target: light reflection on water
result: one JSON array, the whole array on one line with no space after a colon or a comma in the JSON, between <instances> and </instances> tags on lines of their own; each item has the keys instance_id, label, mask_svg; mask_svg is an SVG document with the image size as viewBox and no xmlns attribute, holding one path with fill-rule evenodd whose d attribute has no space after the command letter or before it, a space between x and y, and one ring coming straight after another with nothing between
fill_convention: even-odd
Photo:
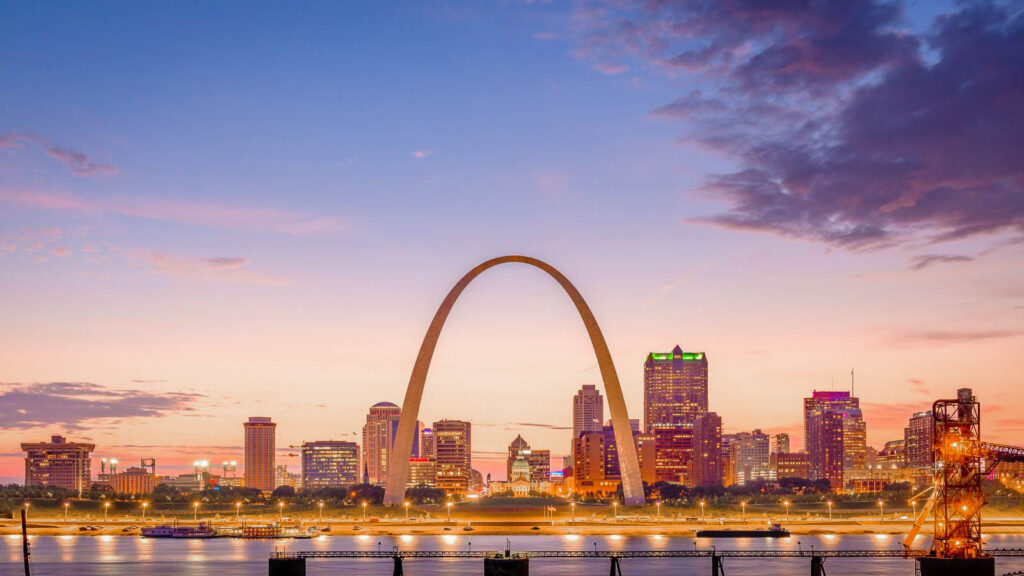
<instances>
[{"instance_id":1,"label":"light reflection on water","mask_svg":"<svg viewBox=\"0 0 1024 576\"><path fill-rule=\"evenodd\" d=\"M191 576L216 573L220 576L267 575L267 558L276 550L378 550L419 550L504 550L506 537L458 535L427 536L419 534L394 536L355 536L317 537L310 540L242 540L238 539L184 540L110 536L77 536L38 537L32 541L33 574L39 576L112 576L129 573L144 576ZM636 536L616 535L510 536L513 550L594 550L626 550L710 549L727 550L776 550L899 549L901 535L802 535L779 539L697 539L650 535ZM669 573L686 576L710 573L710 562L705 558L689 559L623 559L623 572L635 576L658 576ZM832 559L826 559L826 569L829 575L913 575L914 561L899 559ZM749 559L727 558L724 562L728 575L785 576L808 573L808 559ZM357 560L308 560L307 573L311 576L345 573L357 576L377 576L391 572L391 560L361 559ZM536 559L531 561L531 573L542 576L582 576L608 573L608 560ZM483 572L480 559L466 560L406 560L405 572L411 576L479 575ZM0 540L0 574L20 573L21 556L20 539L4 538ZM1024 548L1024 535L994 535L988 539L990 547ZM997 558L997 574L1024 569L1024 558ZM927 546L925 538L917 546Z\"/></svg>"}]
</instances>

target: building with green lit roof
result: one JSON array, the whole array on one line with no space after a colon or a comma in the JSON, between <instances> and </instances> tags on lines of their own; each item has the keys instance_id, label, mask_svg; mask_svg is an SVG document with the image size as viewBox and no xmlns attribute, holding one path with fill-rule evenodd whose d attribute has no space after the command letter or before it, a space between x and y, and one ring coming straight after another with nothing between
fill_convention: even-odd
<instances>
[{"instance_id":1,"label":"building with green lit roof","mask_svg":"<svg viewBox=\"0 0 1024 576\"><path fill-rule=\"evenodd\" d=\"M644 409L645 431L650 432L659 428L674 428L684 426L693 426L708 410L708 363L706 355L702 352L685 352L677 345L670 353L649 353L644 368Z\"/></svg>"}]
</instances>

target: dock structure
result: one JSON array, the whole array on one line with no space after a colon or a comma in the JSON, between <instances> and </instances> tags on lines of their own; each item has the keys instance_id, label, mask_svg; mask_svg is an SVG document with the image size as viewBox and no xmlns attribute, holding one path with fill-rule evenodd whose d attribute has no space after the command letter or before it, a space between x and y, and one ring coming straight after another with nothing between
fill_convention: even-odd
<instances>
[{"instance_id":1,"label":"dock structure","mask_svg":"<svg viewBox=\"0 0 1024 576\"><path fill-rule=\"evenodd\" d=\"M895 559L903 558L917 560L930 558L927 551L883 550L818 550L814 549L784 550L718 550L713 548L677 550L553 550L505 552L483 551L400 550L384 551L319 551L277 552L270 558L270 576L304 576L306 559L391 559L393 563L393 576L403 576L403 561L415 559L485 559L485 576L496 576L505 572L495 572L503 563L499 560L516 560L516 576L527 576L529 559L609 559L611 575L622 575L622 560L642 558L706 558L711 560L711 576L724 575L724 558L745 558L810 559L810 576L825 576L824 561L830 558ZM1024 557L1024 548L1014 549L987 549L991 557Z\"/></svg>"}]
</instances>

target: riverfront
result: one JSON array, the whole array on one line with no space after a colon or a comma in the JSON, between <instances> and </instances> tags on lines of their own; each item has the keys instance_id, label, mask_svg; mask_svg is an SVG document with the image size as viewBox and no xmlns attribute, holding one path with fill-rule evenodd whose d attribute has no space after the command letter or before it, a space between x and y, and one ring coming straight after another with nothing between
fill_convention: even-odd
<instances>
[{"instance_id":1,"label":"riverfront","mask_svg":"<svg viewBox=\"0 0 1024 576\"><path fill-rule=\"evenodd\" d=\"M182 540L135 538L61 536L36 536L31 538L34 576L104 576L129 573L144 576L180 576L216 573L220 576L266 575L268 557L276 551L291 552L345 550L370 552L399 550L496 551L504 549L506 537L456 534L391 536L387 535L323 536L307 540L268 540L252 541L236 539ZM778 539L711 540L657 535L631 536L611 534L607 535L516 536L510 539L513 550L624 551L716 549L721 550L861 550L899 550L900 535L809 535ZM901 558L857 559L830 558L825 562L828 575L913 575L914 561ZM710 573L710 561L705 558L623 560L623 572L635 576L653 576L670 572L681 575L704 575ZM784 576L807 573L807 559L728 559L725 565L727 575ZM375 575L390 573L391 563L386 559L359 559L351 560L309 560L306 573L312 576L330 574ZM536 559L531 562L531 573L563 576L608 573L607 560L583 559ZM404 570L411 575L458 574L480 576L483 563L477 559L460 560L408 560ZM0 574L15 574L20 567L20 540L9 536L0 539ZM1024 548L1024 535L989 535L985 542L992 548ZM997 574L1024 569L1024 558L998 558Z\"/></svg>"}]
</instances>

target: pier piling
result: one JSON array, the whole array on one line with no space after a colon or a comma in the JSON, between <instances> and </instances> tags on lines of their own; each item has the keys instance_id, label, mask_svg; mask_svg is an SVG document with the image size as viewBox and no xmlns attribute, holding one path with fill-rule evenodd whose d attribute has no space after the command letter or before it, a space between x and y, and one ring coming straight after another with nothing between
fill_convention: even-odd
<instances>
[{"instance_id":1,"label":"pier piling","mask_svg":"<svg viewBox=\"0 0 1024 576\"><path fill-rule=\"evenodd\" d=\"M712 576L724 576L723 558L716 554L712 554Z\"/></svg>"},{"instance_id":2,"label":"pier piling","mask_svg":"<svg viewBox=\"0 0 1024 576\"><path fill-rule=\"evenodd\" d=\"M824 565L824 561L823 557L819 556L812 556L811 561L811 576L825 576Z\"/></svg>"},{"instance_id":3,"label":"pier piling","mask_svg":"<svg viewBox=\"0 0 1024 576\"><path fill-rule=\"evenodd\" d=\"M610 576L622 576L622 574L620 562L620 558L616 556L612 556L610 559Z\"/></svg>"},{"instance_id":4,"label":"pier piling","mask_svg":"<svg viewBox=\"0 0 1024 576\"><path fill-rule=\"evenodd\" d=\"M403 565L403 558L399 555L395 555L393 558L394 567L393 568L393 576L404 576Z\"/></svg>"}]
</instances>

